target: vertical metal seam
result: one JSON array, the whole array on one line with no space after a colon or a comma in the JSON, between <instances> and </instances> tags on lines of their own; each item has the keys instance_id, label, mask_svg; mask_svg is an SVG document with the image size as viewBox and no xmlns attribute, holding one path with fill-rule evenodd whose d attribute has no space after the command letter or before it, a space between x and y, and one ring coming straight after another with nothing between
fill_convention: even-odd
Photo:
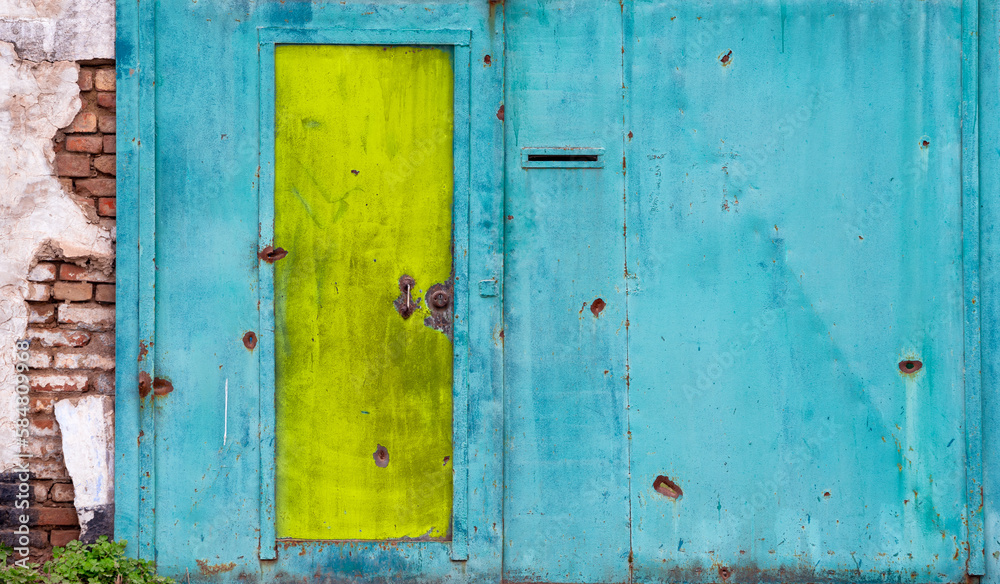
<instances>
[{"instance_id":1,"label":"vertical metal seam","mask_svg":"<svg viewBox=\"0 0 1000 584\"><path fill-rule=\"evenodd\" d=\"M156 447L154 394L152 390L155 368L156 199L155 70L156 43L155 34L155 3L139 3L139 24L137 33L139 89L138 94L138 240L139 254L138 271L139 285L138 289L139 339L147 343L147 353L139 365L140 385L147 383L144 397L140 392L139 413L140 428L139 449L139 477L138 556L155 561Z\"/></svg>"},{"instance_id":2,"label":"vertical metal seam","mask_svg":"<svg viewBox=\"0 0 1000 584\"><path fill-rule=\"evenodd\" d=\"M965 0L962 5L962 182L963 241L962 248L965 359L964 368L965 391L966 467L968 546L967 573L971 575L983 575L985 571L985 551L982 496L982 376L980 339L981 333L979 298L980 239L978 100L979 38L978 29L979 9L978 0Z\"/></svg>"},{"instance_id":3,"label":"vertical metal seam","mask_svg":"<svg viewBox=\"0 0 1000 584\"><path fill-rule=\"evenodd\" d=\"M627 164L629 148L629 142L627 137L629 121L629 97L627 86L631 72L626 70L626 10L633 9L630 1L626 9L626 0L620 0L621 4L620 24L621 58L621 89L622 125L621 132L623 160L622 164L623 194L623 252L624 256L625 304L625 403L628 507L628 539L629 543L628 564L628 583L634 582L633 565L633 511L632 466L632 443L630 409L631 405L630 386L630 333L629 310L630 274L629 270L627 221L628 217L628 183Z\"/></svg>"},{"instance_id":4,"label":"vertical metal seam","mask_svg":"<svg viewBox=\"0 0 1000 584\"><path fill-rule=\"evenodd\" d=\"M467 38L465 45L457 44L453 46L454 61L453 70L453 167L457 185L461 185L463 192L454 192L452 207L459 212L453 213L453 238L458 238L462 248L454 247L453 266L457 258L463 268L456 272L454 313L453 318L457 325L461 316L461 326L455 326L453 354L458 358L453 363L453 369L458 375L453 380L453 496L452 503L453 528L450 559L457 561L468 560L468 495L469 363L469 326L471 291L469 279L469 267L471 188L471 122L470 118L471 96L471 40ZM461 119L461 130L457 129L455 123ZM459 131L463 139L455 140ZM461 217L461 225L454 219ZM458 445L460 452L455 452Z\"/></svg>"},{"instance_id":5,"label":"vertical metal seam","mask_svg":"<svg viewBox=\"0 0 1000 584\"><path fill-rule=\"evenodd\" d=\"M258 316L259 335L258 370L259 460L260 470L259 509L259 557L263 560L276 560L275 505L275 409L274 300L274 265L258 258L257 278L259 299ZM273 188L274 184L274 121L276 102L274 91L274 38L258 28L257 40L258 72L258 166L257 197L259 230L258 249L273 244L274 230Z\"/></svg>"}]
</instances>

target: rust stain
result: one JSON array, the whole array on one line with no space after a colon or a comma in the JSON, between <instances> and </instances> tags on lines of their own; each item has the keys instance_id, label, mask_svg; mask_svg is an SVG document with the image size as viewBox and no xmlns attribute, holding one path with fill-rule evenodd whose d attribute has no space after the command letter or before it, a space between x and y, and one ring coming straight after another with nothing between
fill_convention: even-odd
<instances>
[{"instance_id":1,"label":"rust stain","mask_svg":"<svg viewBox=\"0 0 1000 584\"><path fill-rule=\"evenodd\" d=\"M500 339L504 339L504 329L501 329L499 335L499 337Z\"/></svg>"},{"instance_id":2,"label":"rust stain","mask_svg":"<svg viewBox=\"0 0 1000 584\"><path fill-rule=\"evenodd\" d=\"M600 298L596 298L593 302L590 307L591 311L595 317L599 317L600 313L605 309L606 305L605 301Z\"/></svg>"},{"instance_id":3,"label":"rust stain","mask_svg":"<svg viewBox=\"0 0 1000 584\"><path fill-rule=\"evenodd\" d=\"M262 260L268 263L272 263L285 257L286 257L288 252L282 248L275 248L269 245L264 248L258 253L258 257Z\"/></svg>"},{"instance_id":4,"label":"rust stain","mask_svg":"<svg viewBox=\"0 0 1000 584\"><path fill-rule=\"evenodd\" d=\"M252 331L247 331L244 335L242 339L243 343L247 349L252 351L255 347L257 343L257 338L256 334Z\"/></svg>"},{"instance_id":5,"label":"rust stain","mask_svg":"<svg viewBox=\"0 0 1000 584\"><path fill-rule=\"evenodd\" d=\"M140 397L143 398L147 397L151 390L152 382L148 372L142 371L139 374L139 389Z\"/></svg>"},{"instance_id":6,"label":"rust stain","mask_svg":"<svg viewBox=\"0 0 1000 584\"><path fill-rule=\"evenodd\" d=\"M483 57L484 66L491 66L491 55L488 54Z\"/></svg>"},{"instance_id":7,"label":"rust stain","mask_svg":"<svg viewBox=\"0 0 1000 584\"><path fill-rule=\"evenodd\" d=\"M671 499L676 500L683 496L683 491L679 485L664 475L658 475L654 481L653 485L653 489L657 492Z\"/></svg>"},{"instance_id":8,"label":"rust stain","mask_svg":"<svg viewBox=\"0 0 1000 584\"><path fill-rule=\"evenodd\" d=\"M929 147L930 143L928 140L924 139L921 143L921 147L922 149L926 149Z\"/></svg>"},{"instance_id":9,"label":"rust stain","mask_svg":"<svg viewBox=\"0 0 1000 584\"><path fill-rule=\"evenodd\" d=\"M899 363L899 368L902 373L911 375L916 373L921 369L923 365L921 361L917 360L904 360Z\"/></svg>"},{"instance_id":10,"label":"rust stain","mask_svg":"<svg viewBox=\"0 0 1000 584\"><path fill-rule=\"evenodd\" d=\"M138 356L137 361L140 362L144 360L148 353L148 344L144 341L140 341L139 346L139 352Z\"/></svg>"},{"instance_id":11,"label":"rust stain","mask_svg":"<svg viewBox=\"0 0 1000 584\"><path fill-rule=\"evenodd\" d=\"M627 136L630 142L633 137L633 133L630 131L629 131Z\"/></svg>"},{"instance_id":12,"label":"rust stain","mask_svg":"<svg viewBox=\"0 0 1000 584\"><path fill-rule=\"evenodd\" d=\"M504 121L504 113L505 109L504 105L501 105L497 111L496 115L497 117L500 121Z\"/></svg>"},{"instance_id":13,"label":"rust stain","mask_svg":"<svg viewBox=\"0 0 1000 584\"><path fill-rule=\"evenodd\" d=\"M719 59L723 66L728 66L731 61L732 50L729 51L721 55Z\"/></svg>"},{"instance_id":14,"label":"rust stain","mask_svg":"<svg viewBox=\"0 0 1000 584\"><path fill-rule=\"evenodd\" d=\"M416 283L413 277L405 274L399 277L398 284L400 295L393 303L394 307L403 319L408 319L420 306L420 299L413 300L412 295L416 288Z\"/></svg>"},{"instance_id":15,"label":"rust stain","mask_svg":"<svg viewBox=\"0 0 1000 584\"><path fill-rule=\"evenodd\" d=\"M170 381L161 377L155 377L152 384L154 396L163 396L171 393L174 389Z\"/></svg>"},{"instance_id":16,"label":"rust stain","mask_svg":"<svg viewBox=\"0 0 1000 584\"><path fill-rule=\"evenodd\" d=\"M199 567L200 571L203 575L213 575L228 572L234 569L236 566L236 562L231 562L223 564L210 565L206 560L197 559L196 562Z\"/></svg>"},{"instance_id":17,"label":"rust stain","mask_svg":"<svg viewBox=\"0 0 1000 584\"><path fill-rule=\"evenodd\" d=\"M387 449L382 444L378 444L373 456L376 465L380 468L384 468L388 466L389 462L389 454Z\"/></svg>"},{"instance_id":18,"label":"rust stain","mask_svg":"<svg viewBox=\"0 0 1000 584\"><path fill-rule=\"evenodd\" d=\"M451 312L453 288L453 280L432 285L428 290L425 296L427 303L427 308L431 311L431 315L425 318L424 323L427 326L443 332L450 338L452 338L452 316Z\"/></svg>"}]
</instances>

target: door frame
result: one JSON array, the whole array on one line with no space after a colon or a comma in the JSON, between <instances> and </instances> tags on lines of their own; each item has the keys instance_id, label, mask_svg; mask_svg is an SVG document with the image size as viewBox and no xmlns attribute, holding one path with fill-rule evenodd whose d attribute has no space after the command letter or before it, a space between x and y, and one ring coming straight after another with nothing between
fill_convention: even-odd
<instances>
[{"instance_id":1,"label":"door frame","mask_svg":"<svg viewBox=\"0 0 1000 584\"><path fill-rule=\"evenodd\" d=\"M470 127L470 102L471 30L411 30L260 27L258 31L259 111L259 179L258 184L259 250L275 245L274 228L275 46L280 45L403 45L451 47L454 85L452 242L454 279L453 346L453 408L452 423L453 497L450 542L427 542L431 545L448 545L451 560L468 559L468 446L469 284ZM260 306L259 378L260 436L260 559L276 560L275 507L275 380L274 261L267 261L262 254L257 268ZM294 540L293 546L305 548L337 547L326 540ZM353 542L348 545L377 548L381 541Z\"/></svg>"}]
</instances>

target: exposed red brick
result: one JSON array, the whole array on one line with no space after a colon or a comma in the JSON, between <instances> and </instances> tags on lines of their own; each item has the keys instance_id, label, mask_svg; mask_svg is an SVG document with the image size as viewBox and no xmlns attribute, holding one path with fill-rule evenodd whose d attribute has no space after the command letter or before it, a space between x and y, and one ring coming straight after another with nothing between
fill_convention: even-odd
<instances>
[{"instance_id":1,"label":"exposed red brick","mask_svg":"<svg viewBox=\"0 0 1000 584\"><path fill-rule=\"evenodd\" d=\"M115 196L115 179L103 178L91 178L76 181L77 192L82 195L86 196L101 197L111 197Z\"/></svg>"},{"instance_id":2,"label":"exposed red brick","mask_svg":"<svg viewBox=\"0 0 1000 584\"><path fill-rule=\"evenodd\" d=\"M64 131L68 133L91 133L97 131L97 115L91 112L81 112L76 117L72 123Z\"/></svg>"},{"instance_id":3,"label":"exposed red brick","mask_svg":"<svg viewBox=\"0 0 1000 584\"><path fill-rule=\"evenodd\" d=\"M89 154L78 154L62 153L56 155L55 164L56 174L67 177L87 177L91 175L90 158Z\"/></svg>"},{"instance_id":4,"label":"exposed red brick","mask_svg":"<svg viewBox=\"0 0 1000 584\"><path fill-rule=\"evenodd\" d=\"M40 503L48 501L51 484L47 482L36 482L33 486L34 495L35 499L35 503Z\"/></svg>"},{"instance_id":5,"label":"exposed red brick","mask_svg":"<svg viewBox=\"0 0 1000 584\"><path fill-rule=\"evenodd\" d=\"M66 138L65 148L67 151L74 152L101 153L103 148L103 137L95 135L71 135Z\"/></svg>"},{"instance_id":6,"label":"exposed red brick","mask_svg":"<svg viewBox=\"0 0 1000 584\"><path fill-rule=\"evenodd\" d=\"M42 479L63 479L69 477L61 454L61 450L57 450L56 453L44 458L34 458L30 460L29 465L31 471L35 473L36 477ZM44 438L37 438L33 440L28 443L39 442Z\"/></svg>"},{"instance_id":7,"label":"exposed red brick","mask_svg":"<svg viewBox=\"0 0 1000 584\"><path fill-rule=\"evenodd\" d=\"M59 281L54 284L53 291L54 297L58 300L81 301L90 300L93 296L93 286L87 282L75 282Z\"/></svg>"},{"instance_id":8,"label":"exposed red brick","mask_svg":"<svg viewBox=\"0 0 1000 584\"><path fill-rule=\"evenodd\" d=\"M58 315L59 322L65 324L76 324L81 328L88 330L103 330L114 326L115 318L114 307L102 306L91 306L75 304L65 304L59 306Z\"/></svg>"},{"instance_id":9,"label":"exposed red brick","mask_svg":"<svg viewBox=\"0 0 1000 584\"><path fill-rule=\"evenodd\" d=\"M95 85L98 91L115 91L115 69L99 69L95 75Z\"/></svg>"},{"instance_id":10,"label":"exposed red brick","mask_svg":"<svg viewBox=\"0 0 1000 584\"><path fill-rule=\"evenodd\" d=\"M96 287L95 299L99 302L114 303L116 298L115 289L115 284L98 284Z\"/></svg>"},{"instance_id":11,"label":"exposed red brick","mask_svg":"<svg viewBox=\"0 0 1000 584\"><path fill-rule=\"evenodd\" d=\"M116 153L116 136L112 135L107 135L103 137L104 144L103 147L104 152L109 153Z\"/></svg>"},{"instance_id":12,"label":"exposed red brick","mask_svg":"<svg viewBox=\"0 0 1000 584\"><path fill-rule=\"evenodd\" d=\"M30 419L30 426L29 430L32 437L49 436L57 436L59 427L56 421L50 417L37 416Z\"/></svg>"},{"instance_id":13,"label":"exposed red brick","mask_svg":"<svg viewBox=\"0 0 1000 584\"><path fill-rule=\"evenodd\" d=\"M48 282L56 279L56 266L51 263L40 263L31 269L28 276L28 281L39 282Z\"/></svg>"},{"instance_id":14,"label":"exposed red brick","mask_svg":"<svg viewBox=\"0 0 1000 584\"><path fill-rule=\"evenodd\" d=\"M29 378L29 386L32 391L59 392L81 392L86 390L89 384L89 380L87 375L82 373L50 373L34 372Z\"/></svg>"},{"instance_id":15,"label":"exposed red brick","mask_svg":"<svg viewBox=\"0 0 1000 584\"><path fill-rule=\"evenodd\" d=\"M29 340L37 341L43 347L82 347L88 344L91 339L91 335L83 331L59 329L49 329L29 327L27 331L27 336Z\"/></svg>"},{"instance_id":16,"label":"exposed red brick","mask_svg":"<svg viewBox=\"0 0 1000 584\"><path fill-rule=\"evenodd\" d=\"M61 530L53 529L50 534L50 541L52 546L57 547L65 547L70 542L78 539L80 535L80 530Z\"/></svg>"},{"instance_id":17,"label":"exposed red brick","mask_svg":"<svg viewBox=\"0 0 1000 584\"><path fill-rule=\"evenodd\" d=\"M63 280L72 281L107 282L113 282L115 277L96 270L90 270L74 264L62 264L59 269L59 279Z\"/></svg>"},{"instance_id":18,"label":"exposed red brick","mask_svg":"<svg viewBox=\"0 0 1000 584\"><path fill-rule=\"evenodd\" d=\"M54 321L55 313L55 309L53 305L49 304L31 304L29 308L28 322L32 324L39 324L50 323Z\"/></svg>"},{"instance_id":19,"label":"exposed red brick","mask_svg":"<svg viewBox=\"0 0 1000 584\"><path fill-rule=\"evenodd\" d=\"M36 525L50 525L71 526L78 525L77 515L75 509L71 507L35 507L36 519Z\"/></svg>"},{"instance_id":20,"label":"exposed red brick","mask_svg":"<svg viewBox=\"0 0 1000 584\"><path fill-rule=\"evenodd\" d=\"M116 94L112 92L102 92L98 94L97 100L97 104L101 107L109 109L114 110L116 106Z\"/></svg>"},{"instance_id":21,"label":"exposed red brick","mask_svg":"<svg viewBox=\"0 0 1000 584\"><path fill-rule=\"evenodd\" d=\"M90 69L81 69L78 78L78 84L80 91L89 91L93 89L94 81L94 72Z\"/></svg>"},{"instance_id":22,"label":"exposed red brick","mask_svg":"<svg viewBox=\"0 0 1000 584\"><path fill-rule=\"evenodd\" d=\"M53 501L60 502L72 502L74 498L74 489L72 484L60 483L56 483L51 486L50 496Z\"/></svg>"},{"instance_id":23,"label":"exposed red brick","mask_svg":"<svg viewBox=\"0 0 1000 584\"><path fill-rule=\"evenodd\" d=\"M29 405L29 413L34 414L54 414L54 405L55 401L53 398L31 397Z\"/></svg>"},{"instance_id":24,"label":"exposed red brick","mask_svg":"<svg viewBox=\"0 0 1000 584\"><path fill-rule=\"evenodd\" d=\"M29 352L28 366L33 369L42 369L50 367L52 363L52 356L47 352L37 350Z\"/></svg>"},{"instance_id":25,"label":"exposed red brick","mask_svg":"<svg viewBox=\"0 0 1000 584\"><path fill-rule=\"evenodd\" d=\"M49 300L51 292L51 287L47 284L29 281L25 300L37 302Z\"/></svg>"},{"instance_id":26,"label":"exposed red brick","mask_svg":"<svg viewBox=\"0 0 1000 584\"><path fill-rule=\"evenodd\" d=\"M108 133L116 133L116 121L114 115L103 115L98 118L98 127L101 132Z\"/></svg>"},{"instance_id":27,"label":"exposed red brick","mask_svg":"<svg viewBox=\"0 0 1000 584\"><path fill-rule=\"evenodd\" d=\"M113 370L115 366L114 356L106 356L90 353L58 353L55 357L54 367L60 369L90 369Z\"/></svg>"},{"instance_id":28,"label":"exposed red brick","mask_svg":"<svg viewBox=\"0 0 1000 584\"><path fill-rule=\"evenodd\" d=\"M116 198L100 198L98 201L97 211L99 216L116 216Z\"/></svg>"},{"instance_id":29,"label":"exposed red brick","mask_svg":"<svg viewBox=\"0 0 1000 584\"><path fill-rule=\"evenodd\" d=\"M94 159L94 168L103 173L114 175L116 174L116 159L115 155L105 155L103 156L99 156Z\"/></svg>"}]
</instances>

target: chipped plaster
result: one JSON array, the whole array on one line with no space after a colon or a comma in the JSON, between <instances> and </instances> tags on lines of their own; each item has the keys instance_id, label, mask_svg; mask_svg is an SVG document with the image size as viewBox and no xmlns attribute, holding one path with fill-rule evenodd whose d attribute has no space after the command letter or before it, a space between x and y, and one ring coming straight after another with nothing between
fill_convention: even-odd
<instances>
[{"instance_id":1,"label":"chipped plaster","mask_svg":"<svg viewBox=\"0 0 1000 584\"><path fill-rule=\"evenodd\" d=\"M53 139L58 129L68 125L80 109L77 60L113 57L114 29L114 6L112 0L0 0L0 409L0 472L13 467L15 459L14 424L17 416L14 369L14 342L25 335L27 320L27 275L36 257L41 255L88 263L95 268L109 271L113 268L114 232L90 220L54 176Z\"/></svg>"},{"instance_id":2,"label":"chipped plaster","mask_svg":"<svg viewBox=\"0 0 1000 584\"><path fill-rule=\"evenodd\" d=\"M0 41L13 43L20 58L33 61L69 61L110 58L114 57L115 19L114 2L107 0L0 0Z\"/></svg>"}]
</instances>

